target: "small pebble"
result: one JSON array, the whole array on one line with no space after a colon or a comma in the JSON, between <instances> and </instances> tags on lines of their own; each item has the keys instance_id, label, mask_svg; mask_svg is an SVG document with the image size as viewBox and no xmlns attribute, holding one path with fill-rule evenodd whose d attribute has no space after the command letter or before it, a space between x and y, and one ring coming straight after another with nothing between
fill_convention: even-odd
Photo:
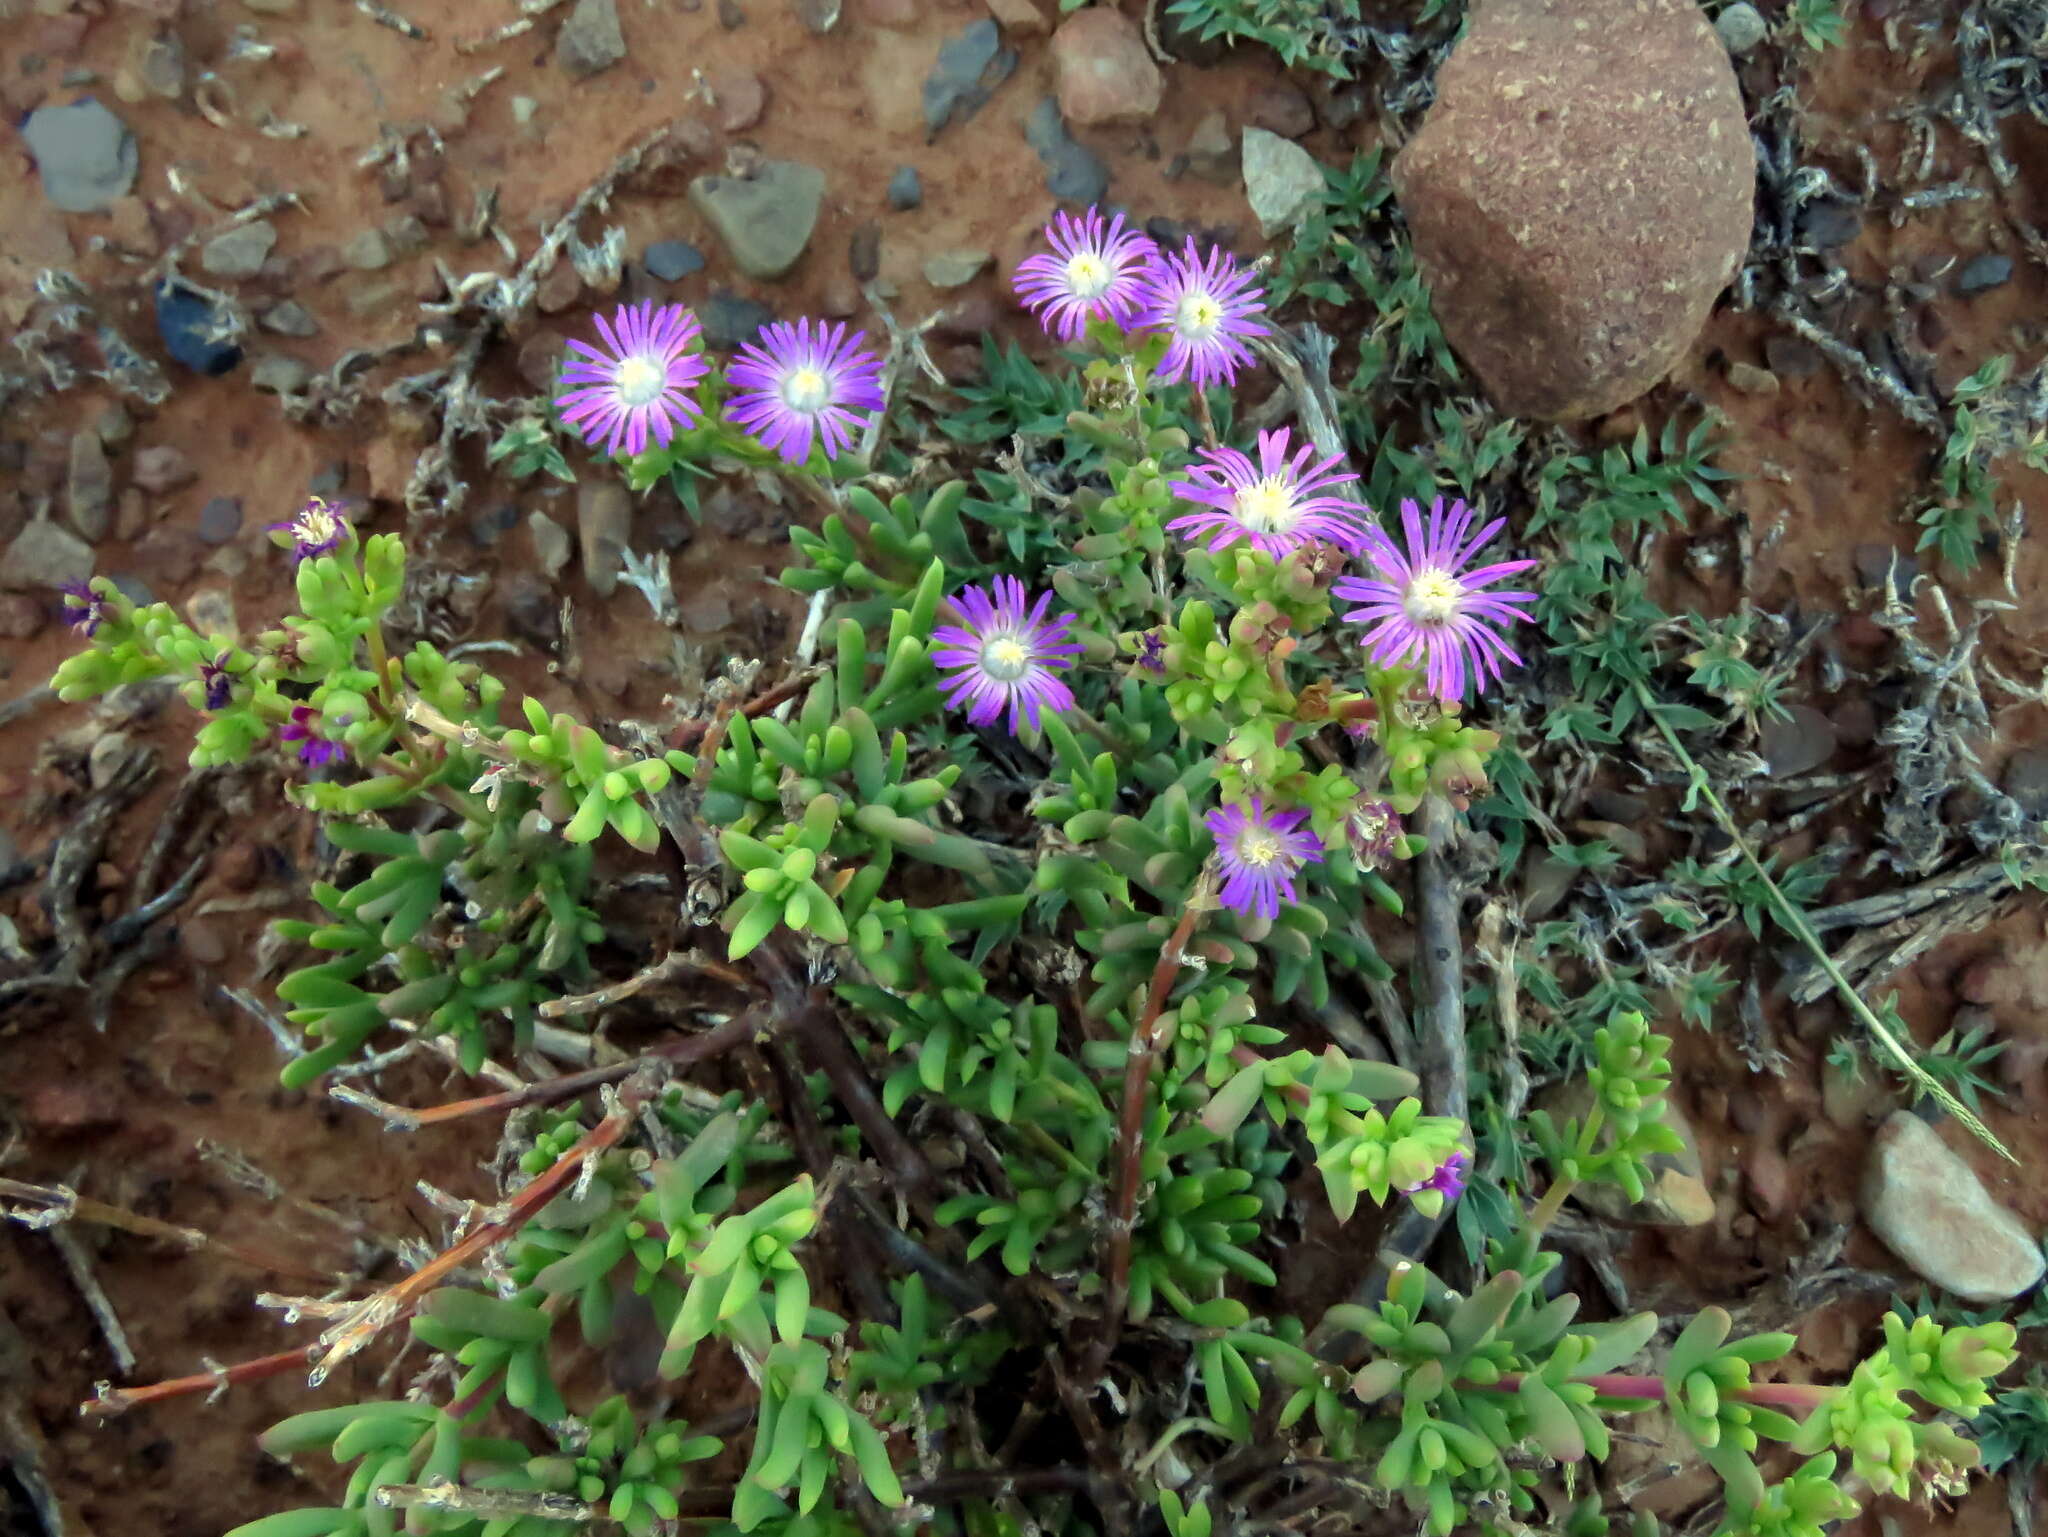
<instances>
[{"instance_id":1,"label":"small pebble","mask_svg":"<svg viewBox=\"0 0 2048 1537\"><path fill-rule=\"evenodd\" d=\"M705 267L705 257L693 244L679 240L653 242L646 249L641 260L645 268L653 277L672 283Z\"/></svg>"},{"instance_id":2,"label":"small pebble","mask_svg":"<svg viewBox=\"0 0 2048 1537\"><path fill-rule=\"evenodd\" d=\"M1755 7L1744 0L1737 0L1724 9L1714 21L1715 29L1723 45L1732 57L1741 58L1750 53L1768 37L1768 25Z\"/></svg>"},{"instance_id":3,"label":"small pebble","mask_svg":"<svg viewBox=\"0 0 2048 1537\"><path fill-rule=\"evenodd\" d=\"M887 197L890 207L897 211L910 211L919 207L923 199L921 180L916 168L910 165L902 165L895 172L888 186Z\"/></svg>"},{"instance_id":4,"label":"small pebble","mask_svg":"<svg viewBox=\"0 0 2048 1537\"><path fill-rule=\"evenodd\" d=\"M1981 253L1963 265L1955 280L1955 292L1961 297L1971 297L2000 287L2010 281L2014 265L2011 257L2000 253Z\"/></svg>"},{"instance_id":5,"label":"small pebble","mask_svg":"<svg viewBox=\"0 0 2048 1537\"><path fill-rule=\"evenodd\" d=\"M736 0L718 0L717 15L721 26L729 31L738 29L744 25L746 20L745 12Z\"/></svg>"},{"instance_id":6,"label":"small pebble","mask_svg":"<svg viewBox=\"0 0 2048 1537\"><path fill-rule=\"evenodd\" d=\"M227 496L210 498L200 511L197 529L198 537L208 545L223 545L234 539L241 529L244 517L243 504L239 498Z\"/></svg>"},{"instance_id":7,"label":"small pebble","mask_svg":"<svg viewBox=\"0 0 2048 1537\"><path fill-rule=\"evenodd\" d=\"M1728 367L1728 380L1732 387L1746 395L1759 396L1773 396L1779 393L1780 386L1777 376L1768 369L1745 362L1735 362Z\"/></svg>"}]
</instances>

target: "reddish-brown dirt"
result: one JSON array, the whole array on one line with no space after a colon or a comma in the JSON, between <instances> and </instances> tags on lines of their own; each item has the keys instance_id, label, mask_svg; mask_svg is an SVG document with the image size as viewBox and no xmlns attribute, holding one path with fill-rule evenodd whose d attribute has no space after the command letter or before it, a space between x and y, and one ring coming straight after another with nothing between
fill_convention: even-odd
<instances>
[{"instance_id":1,"label":"reddish-brown dirt","mask_svg":"<svg viewBox=\"0 0 2048 1537\"><path fill-rule=\"evenodd\" d=\"M668 291L685 302L726 287L789 315L858 306L846 255L855 228L879 221L882 277L904 322L964 300L936 355L956 379L972 375L983 330L1023 334L992 270L959 294L933 292L919 271L933 253L976 247L1010 267L1054 208L1021 122L1052 82L1044 40L1017 39L1023 63L980 114L925 144L918 89L942 42L984 13L966 0L850 0L835 32L814 38L782 0L742 0L736 29L700 0L620 0L630 58L580 85L550 62L555 16L524 37L466 54L459 47L515 16L510 0L443 0L411 9L432 38L410 41L346 5L306 1L290 16L257 15L231 0L0 0L0 97L13 121L35 104L99 92L134 129L143 162L135 199L112 218L51 213L18 140L9 140L0 185L0 327L21 322L35 267L68 264L139 342L155 345L146 295L132 279L163 245L256 195L295 191L271 270L241 287L244 299L295 297L321 321L317 339L255 338L314 365L409 334L441 261L455 274L504 265L493 245L462 246L447 229L386 271L319 277L324 253L399 211L357 162L387 128L442 122L438 184L457 217L489 186L520 249L624 148L678 118L707 124L707 167L749 147L823 168L827 203L805 258L782 283L749 284L682 196L622 195L610 211L636 253L652 239L690 239L710 264ZM231 894L253 849L279 879L306 855L304 821L263 789L253 818L225 832L173 949L126 988L105 1036L63 1007L0 1012L0 1176L54 1181L250 1248L335 1266L348 1256L342 1231L237 1187L197 1152L202 1141L236 1147L290 1189L386 1237L432 1237L438 1225L414 1181L482 1198L488 1134L465 1126L400 1138L359 1113L276 1088L276 1047L218 988L249 983L263 908L196 917L208 900ZM112 1370L105 1346L45 1237L11 1226L0 1233L0 1409L12 1405L74 1533L203 1537L310 1495L254 1446L255 1432L285 1413L375 1389L376 1360L315 1395L289 1377L93 1423L76 1408ZM1591 431L1620 438L1691 390L1726 417L1732 501L1755 519L1761 554L1749 595L1758 605L1846 615L1856 544L1912 544L1908 524L1933 444L1823 370L1763 399L1730 388L1724 362L1761 360L1763 321L1721 312L1672 384ZM218 381L184 375L115 464L118 489L139 446L176 445L199 473L97 549L100 572L132 575L177 604L202 587L226 588L249 630L281 612L284 565L257 530L292 510L317 472L341 462L375 529L404 526L395 501L418 445L373 406L349 429L302 428L248 386L246 369ZM1785 1079L1752 1079L1722 1039L1683 1038L1679 1075L1721 1214L1709 1228L1639 1236L1624 1266L1640 1302L1674 1312L1739 1299L1800 1251L1816 1217L1852 1213L1865 1130L1820 1115L1819 1064L1842 1021L1826 1004L1774 1022L1791 1064ZM120 1233L87 1233L94 1266L150 1381L281 1348L293 1338L253 1298L295 1283L226 1259ZM1259 247L1240 189L1165 173L1201 115L1219 106L1240 125L1255 94L1283 78L1271 58L1249 49L1212 68L1170 65L1163 109L1146 127L1079 134L1110 166L1112 197L1136 211L1234 231L1242 253ZM601 715L651 714L671 680L641 660L668 645L630 589L599 602L575 574L576 664L551 672L529 653L502 669L551 704ZM673 578L709 653L785 647L798 608L765 581L785 560L781 543L703 529L676 559ZM1894 58L1866 19L1807 90L1809 141L1852 168L1858 142L1890 164L1903 141L1890 112L1940 65ZM48 705L0 734L0 826L29 854L49 844L80 788L45 749L89 721L85 709ZM2048 277L2021 259L2013 283L1982 297L1937 299L1924 335L1947 385L2036 323ZM1859 281L2010 242L1996 203L1966 203L1893 226L1873 214L1844 258ZM2031 1077L1986 1115L2021 1167L1966 1149L1995 1192L2037 1231L2048 1226L2048 1124L2037 1056ZM0 438L24 455L0 508L61 496L68 437L113 397L90 385L9 411ZM441 562L505 578L534 564L523 529L484 549L466 532L474 515L509 502L574 523L573 495L482 480L461 515L415 526ZM1946 1027L1959 968L1991 946L2042 943L2038 913L1949 943L1898 980L1901 1009L1924 1043ZM1996 621L1986 644L2021 677L2039 672L2048 555L2032 540L2019 558L2020 607ZM113 101L110 88L140 37L174 29L190 61L182 100ZM194 110L190 85L244 23L283 49L269 65L219 65L235 92L234 121L221 128ZM1808 1323L1803 1367L1838 1374L1867 1346L1872 1308L1832 1309ZM1882 1510L1886 1531L2006 1531L2002 1490L1983 1486L1952 1511ZM0 643L5 695L33 688L74 644L51 610L39 634ZM2021 124L2007 148L2026 173L2012 211L2048 224L2048 128ZM765 85L765 113L735 137L694 93L699 72L711 86L752 74ZM92 891L120 910L121 852L145 841L170 792L163 783L127 815ZM224 494L244 500L243 530L220 550L196 538L201 505ZM1994 773L2010 746L2041 738L2042 711L2013 707L1981 750ZM1726 612L1737 594L1670 571L1666 606ZM383 1087L415 1104L475 1092L414 1067ZM489 65L505 68L459 122L440 113L447 91ZM1373 142L1370 122L1304 140L1330 165ZM0 893L0 911L31 937L47 931L31 885ZM924 206L891 213L884 188L905 162L921 172ZM1983 174L1980 153L1949 134L1938 175ZM190 727L177 713L151 731L175 773ZM601 296L582 294L542 323L567 335ZM521 391L508 344L486 366L506 393ZM1887 1269L1885 1251L1859 1231L1846 1258ZM266 113L307 126L297 140L255 133ZM2010 494L2037 506L2048 486L2014 471ZM39 1529L0 1489L9 1534ZM471 633L507 633L495 595ZM1784 1185L1760 1214L1757 1180ZM1995 572L1959 586L1989 597ZM136 259L94 247L111 233Z\"/></svg>"}]
</instances>

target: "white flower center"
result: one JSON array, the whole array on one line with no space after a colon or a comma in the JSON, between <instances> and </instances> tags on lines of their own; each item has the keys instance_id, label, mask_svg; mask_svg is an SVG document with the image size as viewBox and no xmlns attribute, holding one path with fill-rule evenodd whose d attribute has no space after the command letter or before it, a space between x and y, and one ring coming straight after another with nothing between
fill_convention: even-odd
<instances>
[{"instance_id":1,"label":"white flower center","mask_svg":"<svg viewBox=\"0 0 2048 1537\"><path fill-rule=\"evenodd\" d=\"M1030 650L1015 636L1006 634L993 637L985 642L981 655L981 667L987 676L999 683L1011 683L1020 680L1030 668L1032 661Z\"/></svg>"},{"instance_id":2,"label":"white flower center","mask_svg":"<svg viewBox=\"0 0 2048 1537\"><path fill-rule=\"evenodd\" d=\"M621 360L614 378L617 392L622 402L629 408L641 408L651 405L660 398L667 384L667 369L644 357L632 356Z\"/></svg>"},{"instance_id":3,"label":"white flower center","mask_svg":"<svg viewBox=\"0 0 2048 1537\"><path fill-rule=\"evenodd\" d=\"M1213 296L1205 292L1189 292L1180 300L1176 314L1176 326L1182 333L1198 340L1206 340L1218 330L1223 318L1222 308Z\"/></svg>"},{"instance_id":4,"label":"white flower center","mask_svg":"<svg viewBox=\"0 0 2048 1537\"><path fill-rule=\"evenodd\" d=\"M1404 611L1409 619L1417 624L1442 625L1456 616L1466 591L1456 577L1447 572L1431 570L1419 573L1411 580L1403 599Z\"/></svg>"},{"instance_id":5,"label":"white flower center","mask_svg":"<svg viewBox=\"0 0 2048 1537\"><path fill-rule=\"evenodd\" d=\"M1112 284L1114 275L1108 264L1095 252L1082 250L1068 260L1065 271L1066 284L1073 295L1084 300L1098 299Z\"/></svg>"},{"instance_id":6,"label":"white flower center","mask_svg":"<svg viewBox=\"0 0 2048 1537\"><path fill-rule=\"evenodd\" d=\"M1283 477L1269 476L1239 490L1234 499L1238 520L1254 532L1281 532L1291 528L1300 515L1300 507L1292 485Z\"/></svg>"},{"instance_id":7,"label":"white flower center","mask_svg":"<svg viewBox=\"0 0 2048 1537\"><path fill-rule=\"evenodd\" d=\"M792 369L785 378L781 392L784 403L793 410L805 414L815 414L830 403L831 394L830 385L824 374L816 366L804 365Z\"/></svg>"},{"instance_id":8,"label":"white flower center","mask_svg":"<svg viewBox=\"0 0 2048 1537\"><path fill-rule=\"evenodd\" d=\"M1239 836L1237 847L1238 858L1245 864L1257 868L1264 868L1279 860L1282 851L1280 841L1269 831L1253 827Z\"/></svg>"},{"instance_id":9,"label":"white flower center","mask_svg":"<svg viewBox=\"0 0 2048 1537\"><path fill-rule=\"evenodd\" d=\"M304 508L297 522L296 534L300 542L307 545L317 545L326 542L335 537L337 530L335 518L329 507L323 502L315 500Z\"/></svg>"}]
</instances>

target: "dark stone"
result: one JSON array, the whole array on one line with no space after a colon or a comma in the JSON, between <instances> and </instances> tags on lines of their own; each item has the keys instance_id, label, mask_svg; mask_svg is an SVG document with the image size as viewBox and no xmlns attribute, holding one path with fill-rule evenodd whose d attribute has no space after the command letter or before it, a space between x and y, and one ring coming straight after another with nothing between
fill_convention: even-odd
<instances>
[{"instance_id":1,"label":"dark stone","mask_svg":"<svg viewBox=\"0 0 2048 1537\"><path fill-rule=\"evenodd\" d=\"M501 588L506 622L514 634L544 653L552 653L559 645L561 638L559 601L547 584L527 572L513 572L506 578Z\"/></svg>"},{"instance_id":2,"label":"dark stone","mask_svg":"<svg viewBox=\"0 0 2048 1537\"><path fill-rule=\"evenodd\" d=\"M737 30L746 23L746 13L736 0L718 0L717 11L718 20L724 29L730 31Z\"/></svg>"},{"instance_id":3,"label":"dark stone","mask_svg":"<svg viewBox=\"0 0 2048 1537\"><path fill-rule=\"evenodd\" d=\"M1315 126L1315 112L1306 94L1290 83L1278 82L1256 93L1249 104L1247 122L1284 138L1297 139L1311 132Z\"/></svg>"},{"instance_id":4,"label":"dark stone","mask_svg":"<svg viewBox=\"0 0 2048 1537\"><path fill-rule=\"evenodd\" d=\"M1588 791L1586 802L1588 809L1601 820L1624 824L1632 824L1645 820L1652 808L1648 801L1632 794L1596 787Z\"/></svg>"},{"instance_id":5,"label":"dark stone","mask_svg":"<svg viewBox=\"0 0 2048 1537\"><path fill-rule=\"evenodd\" d=\"M308 485L308 495L332 498L340 495L347 481L348 467L345 462L336 461L330 463L312 477Z\"/></svg>"},{"instance_id":6,"label":"dark stone","mask_svg":"<svg viewBox=\"0 0 2048 1537\"><path fill-rule=\"evenodd\" d=\"M921 206L923 196L920 177L915 167L907 164L899 167L893 175L887 190L887 199L890 207L897 211L911 211Z\"/></svg>"},{"instance_id":7,"label":"dark stone","mask_svg":"<svg viewBox=\"0 0 2048 1537\"><path fill-rule=\"evenodd\" d=\"M201 509L196 530L199 539L210 545L225 545L234 539L241 529L244 517L243 504L239 498L228 496L218 496L208 500Z\"/></svg>"},{"instance_id":8,"label":"dark stone","mask_svg":"<svg viewBox=\"0 0 2048 1537\"><path fill-rule=\"evenodd\" d=\"M1858 579L1864 587L1873 591L1882 591L1889 577L1895 594L1902 599L1910 592L1912 582L1918 574L1918 562L1912 554L1889 545L1863 542L1852 551L1852 562Z\"/></svg>"},{"instance_id":9,"label":"dark stone","mask_svg":"<svg viewBox=\"0 0 2048 1537\"><path fill-rule=\"evenodd\" d=\"M220 319L210 302L166 280L156 290L155 315L160 337L172 358L198 374L217 378L233 370L242 361L242 350L234 342L209 339L208 334Z\"/></svg>"},{"instance_id":10,"label":"dark stone","mask_svg":"<svg viewBox=\"0 0 2048 1537\"><path fill-rule=\"evenodd\" d=\"M963 121L978 111L1016 68L1019 55L1003 46L995 19L984 17L944 44L931 71L923 83L922 97L928 142L953 121Z\"/></svg>"},{"instance_id":11,"label":"dark stone","mask_svg":"<svg viewBox=\"0 0 2048 1537\"><path fill-rule=\"evenodd\" d=\"M775 317L768 306L721 288L695 309L708 347L729 351L754 338L759 329Z\"/></svg>"},{"instance_id":12,"label":"dark stone","mask_svg":"<svg viewBox=\"0 0 2048 1537\"><path fill-rule=\"evenodd\" d=\"M470 522L469 531L472 541L481 548L490 549L519 522L520 510L516 505L507 503L479 513Z\"/></svg>"},{"instance_id":13,"label":"dark stone","mask_svg":"<svg viewBox=\"0 0 2048 1537\"><path fill-rule=\"evenodd\" d=\"M2000 780L2000 788L2019 803L2026 815L2035 819L2048 818L2048 749L2030 747L2017 750L2007 762Z\"/></svg>"},{"instance_id":14,"label":"dark stone","mask_svg":"<svg viewBox=\"0 0 2048 1537\"><path fill-rule=\"evenodd\" d=\"M772 542L786 536L789 524L788 513L762 497L737 493L729 485L721 484L709 493L702 501L702 520L707 527L733 537L763 543Z\"/></svg>"},{"instance_id":15,"label":"dark stone","mask_svg":"<svg viewBox=\"0 0 2048 1537\"><path fill-rule=\"evenodd\" d=\"M1963 265L1955 280L1955 292L1961 297L1969 297L1998 288L2010 281L2014 268L2012 257L2003 254L1987 252L1976 256Z\"/></svg>"},{"instance_id":16,"label":"dark stone","mask_svg":"<svg viewBox=\"0 0 2048 1537\"><path fill-rule=\"evenodd\" d=\"M1056 97L1046 96L1026 119L1025 137L1037 153L1047 172L1046 189L1062 201L1078 204L1098 204L1108 191L1108 172L1102 161L1092 151L1072 139L1060 114Z\"/></svg>"},{"instance_id":17,"label":"dark stone","mask_svg":"<svg viewBox=\"0 0 2048 1537\"><path fill-rule=\"evenodd\" d=\"M872 282L879 275L880 261L880 227L871 220L860 225L850 237L848 252L849 271L856 283L865 284Z\"/></svg>"},{"instance_id":18,"label":"dark stone","mask_svg":"<svg viewBox=\"0 0 2048 1537\"><path fill-rule=\"evenodd\" d=\"M1760 749L1773 779L1792 778L1820 768L1832 758L1837 745L1837 729L1826 715L1809 705L1796 704L1789 707L1786 715L1768 717L1762 725Z\"/></svg>"},{"instance_id":19,"label":"dark stone","mask_svg":"<svg viewBox=\"0 0 2048 1537\"><path fill-rule=\"evenodd\" d=\"M1798 237L1809 247L1818 251L1832 251L1847 245L1854 240L1861 227L1860 213L1856 205L1827 200L1820 200L1809 204L1801 211L1797 223Z\"/></svg>"},{"instance_id":20,"label":"dark stone","mask_svg":"<svg viewBox=\"0 0 2048 1537\"><path fill-rule=\"evenodd\" d=\"M139 607L148 607L158 601L153 591L141 577L133 573L119 572L110 575L109 580L129 601Z\"/></svg>"},{"instance_id":21,"label":"dark stone","mask_svg":"<svg viewBox=\"0 0 2048 1537\"><path fill-rule=\"evenodd\" d=\"M1770 371L1782 378L1808 378L1819 372L1825 360L1817 347L1795 336L1773 334L1765 339L1764 352Z\"/></svg>"},{"instance_id":22,"label":"dark stone","mask_svg":"<svg viewBox=\"0 0 2048 1537\"><path fill-rule=\"evenodd\" d=\"M664 281L673 282L702 269L706 259L694 245L681 240L665 240L649 245L643 255L642 262L650 274Z\"/></svg>"},{"instance_id":23,"label":"dark stone","mask_svg":"<svg viewBox=\"0 0 2048 1537\"><path fill-rule=\"evenodd\" d=\"M1176 7L1161 6L1155 15L1160 46L1172 57L1199 66L1208 66L1221 62L1231 49L1227 36L1203 37L1203 24L1197 19L1178 14Z\"/></svg>"}]
</instances>

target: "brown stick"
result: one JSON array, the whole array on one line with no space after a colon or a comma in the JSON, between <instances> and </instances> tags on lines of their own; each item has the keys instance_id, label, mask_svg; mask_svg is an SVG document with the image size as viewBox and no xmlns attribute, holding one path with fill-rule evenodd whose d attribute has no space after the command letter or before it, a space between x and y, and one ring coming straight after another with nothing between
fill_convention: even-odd
<instances>
[{"instance_id":1,"label":"brown stick","mask_svg":"<svg viewBox=\"0 0 2048 1537\"><path fill-rule=\"evenodd\" d=\"M820 666L800 670L772 688L748 700L738 711L750 718L758 718L796 697L828 670ZM705 739L714 722L707 720L690 720L682 723L669 734L668 742L671 747L686 751L692 750Z\"/></svg>"},{"instance_id":2,"label":"brown stick","mask_svg":"<svg viewBox=\"0 0 2048 1537\"><path fill-rule=\"evenodd\" d=\"M66 1186L39 1186L0 1178L0 1197L43 1204L48 1215L12 1214L29 1226L43 1226L73 1219L172 1242L189 1249L210 1249L259 1270L322 1283L333 1283L335 1272L317 1270L218 1239L196 1229L176 1225L82 1196Z\"/></svg>"},{"instance_id":3,"label":"brown stick","mask_svg":"<svg viewBox=\"0 0 2048 1537\"><path fill-rule=\"evenodd\" d=\"M681 1067L715 1056L747 1039L766 1026L758 1013L749 1011L705 1034L686 1036L628 1061L536 1082L520 1088L417 1110L388 1104L346 1088L329 1090L331 1097L372 1110L401 1130L413 1130L481 1114L504 1113L526 1106L557 1103L625 1079L643 1067L658 1063Z\"/></svg>"},{"instance_id":4,"label":"brown stick","mask_svg":"<svg viewBox=\"0 0 2048 1537\"><path fill-rule=\"evenodd\" d=\"M1109 1229L1109 1279L1105 1301L1106 1342L1098 1351L1104 1359L1120 1328L1128 1290L1131 1250L1142 1169L1144 1112L1152 1065L1163 1043L1159 1024L1168 996L1180 972L1185 950L1206 903L1199 888L1190 899L1161 953L1150 982L1143 1013L1134 1029L1129 1043L1117 1139L1115 1209Z\"/></svg>"}]
</instances>

